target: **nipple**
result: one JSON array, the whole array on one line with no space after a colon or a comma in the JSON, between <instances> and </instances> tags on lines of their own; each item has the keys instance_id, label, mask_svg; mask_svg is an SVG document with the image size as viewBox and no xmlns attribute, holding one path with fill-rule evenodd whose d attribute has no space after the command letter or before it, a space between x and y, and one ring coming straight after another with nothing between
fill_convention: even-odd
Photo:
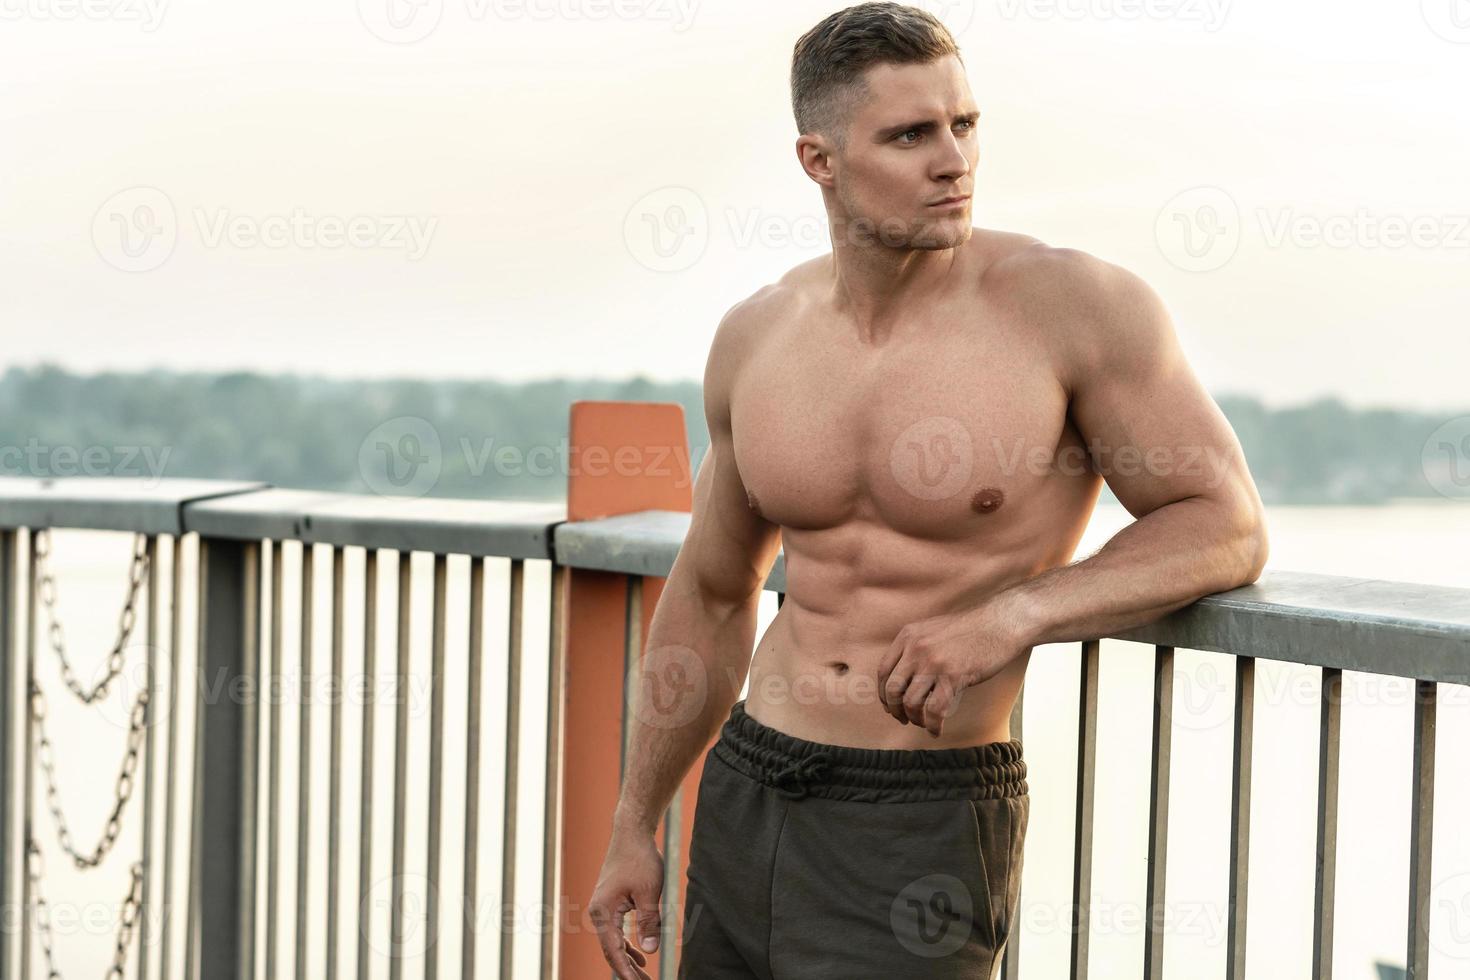
<instances>
[{"instance_id":1,"label":"nipple","mask_svg":"<svg viewBox=\"0 0 1470 980\"><path fill-rule=\"evenodd\" d=\"M1004 494L1001 489L994 487L985 487L976 492L971 501L971 509L982 514L992 513L1000 508L1004 501Z\"/></svg>"}]
</instances>

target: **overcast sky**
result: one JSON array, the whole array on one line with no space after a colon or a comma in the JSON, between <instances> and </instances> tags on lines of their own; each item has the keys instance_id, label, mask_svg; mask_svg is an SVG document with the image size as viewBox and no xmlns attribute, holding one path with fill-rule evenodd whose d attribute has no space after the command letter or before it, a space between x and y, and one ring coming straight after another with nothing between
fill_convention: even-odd
<instances>
[{"instance_id":1,"label":"overcast sky","mask_svg":"<svg viewBox=\"0 0 1470 980\"><path fill-rule=\"evenodd\" d=\"M0 367L49 360L83 371L155 367L522 379L564 374L698 379L716 322L728 306L828 246L820 195L796 164L786 76L793 40L838 4L781 0L321 0L0 0L0 262L5 339ZM1465 0L932 0L960 39L983 116L975 221L1090 251L1142 274L1171 308L1189 356L1213 393L1251 392L1279 405L1333 392L1353 404L1463 410L1470 402L1470 4Z\"/></svg>"}]
</instances>

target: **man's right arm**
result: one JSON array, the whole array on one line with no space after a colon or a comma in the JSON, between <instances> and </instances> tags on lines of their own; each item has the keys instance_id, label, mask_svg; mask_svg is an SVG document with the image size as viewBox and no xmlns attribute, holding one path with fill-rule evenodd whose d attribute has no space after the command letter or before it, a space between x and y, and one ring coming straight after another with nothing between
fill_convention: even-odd
<instances>
[{"instance_id":1,"label":"man's right arm","mask_svg":"<svg viewBox=\"0 0 1470 980\"><path fill-rule=\"evenodd\" d=\"M652 833L688 770L713 740L745 683L753 651L761 589L780 548L780 528L753 511L734 459L730 412L731 390L759 326L755 297L734 306L722 320L711 345L704 376L703 399L711 446L695 478L690 526L654 610L641 671L650 672L639 689L643 697L660 695L669 678L658 675L674 662L699 669L704 683L694 685L699 710L683 705L674 713L677 725L660 715L652 725L640 717L653 709L633 713L631 751L614 823Z\"/></svg>"}]
</instances>

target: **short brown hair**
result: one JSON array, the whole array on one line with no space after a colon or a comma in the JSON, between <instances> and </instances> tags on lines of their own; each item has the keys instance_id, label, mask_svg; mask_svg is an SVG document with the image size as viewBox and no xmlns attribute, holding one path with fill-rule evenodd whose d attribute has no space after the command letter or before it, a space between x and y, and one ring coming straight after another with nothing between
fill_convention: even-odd
<instances>
[{"instance_id":1,"label":"short brown hair","mask_svg":"<svg viewBox=\"0 0 1470 980\"><path fill-rule=\"evenodd\" d=\"M822 20L795 43L791 71L792 107L800 134L820 133L830 136L841 149L845 144L849 114L866 93L863 75L876 64L926 64L949 54L960 56L954 37L939 19L923 9L892 2L866 2L838 11Z\"/></svg>"}]
</instances>

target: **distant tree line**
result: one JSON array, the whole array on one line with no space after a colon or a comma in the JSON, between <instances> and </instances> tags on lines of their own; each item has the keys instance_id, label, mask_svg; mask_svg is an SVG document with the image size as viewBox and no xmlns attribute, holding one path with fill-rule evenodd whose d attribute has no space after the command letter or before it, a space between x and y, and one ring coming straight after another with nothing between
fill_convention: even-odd
<instances>
[{"instance_id":1,"label":"distant tree line","mask_svg":"<svg viewBox=\"0 0 1470 980\"><path fill-rule=\"evenodd\" d=\"M9 369L0 380L0 475L41 477L93 475L248 479L288 487L356 492L403 492L445 497L555 499L565 495L569 406L576 400L675 402L683 406L692 464L696 469L708 446L699 383L567 378L527 382L420 380L337 380L298 374L143 372L79 375L52 365ZM1215 398L1237 433L1265 501L1280 504L1374 504L1401 497L1438 497L1423 471L1425 442L1448 416L1388 409L1353 409L1334 397L1273 411L1253 397L1226 395Z\"/></svg>"}]
</instances>

